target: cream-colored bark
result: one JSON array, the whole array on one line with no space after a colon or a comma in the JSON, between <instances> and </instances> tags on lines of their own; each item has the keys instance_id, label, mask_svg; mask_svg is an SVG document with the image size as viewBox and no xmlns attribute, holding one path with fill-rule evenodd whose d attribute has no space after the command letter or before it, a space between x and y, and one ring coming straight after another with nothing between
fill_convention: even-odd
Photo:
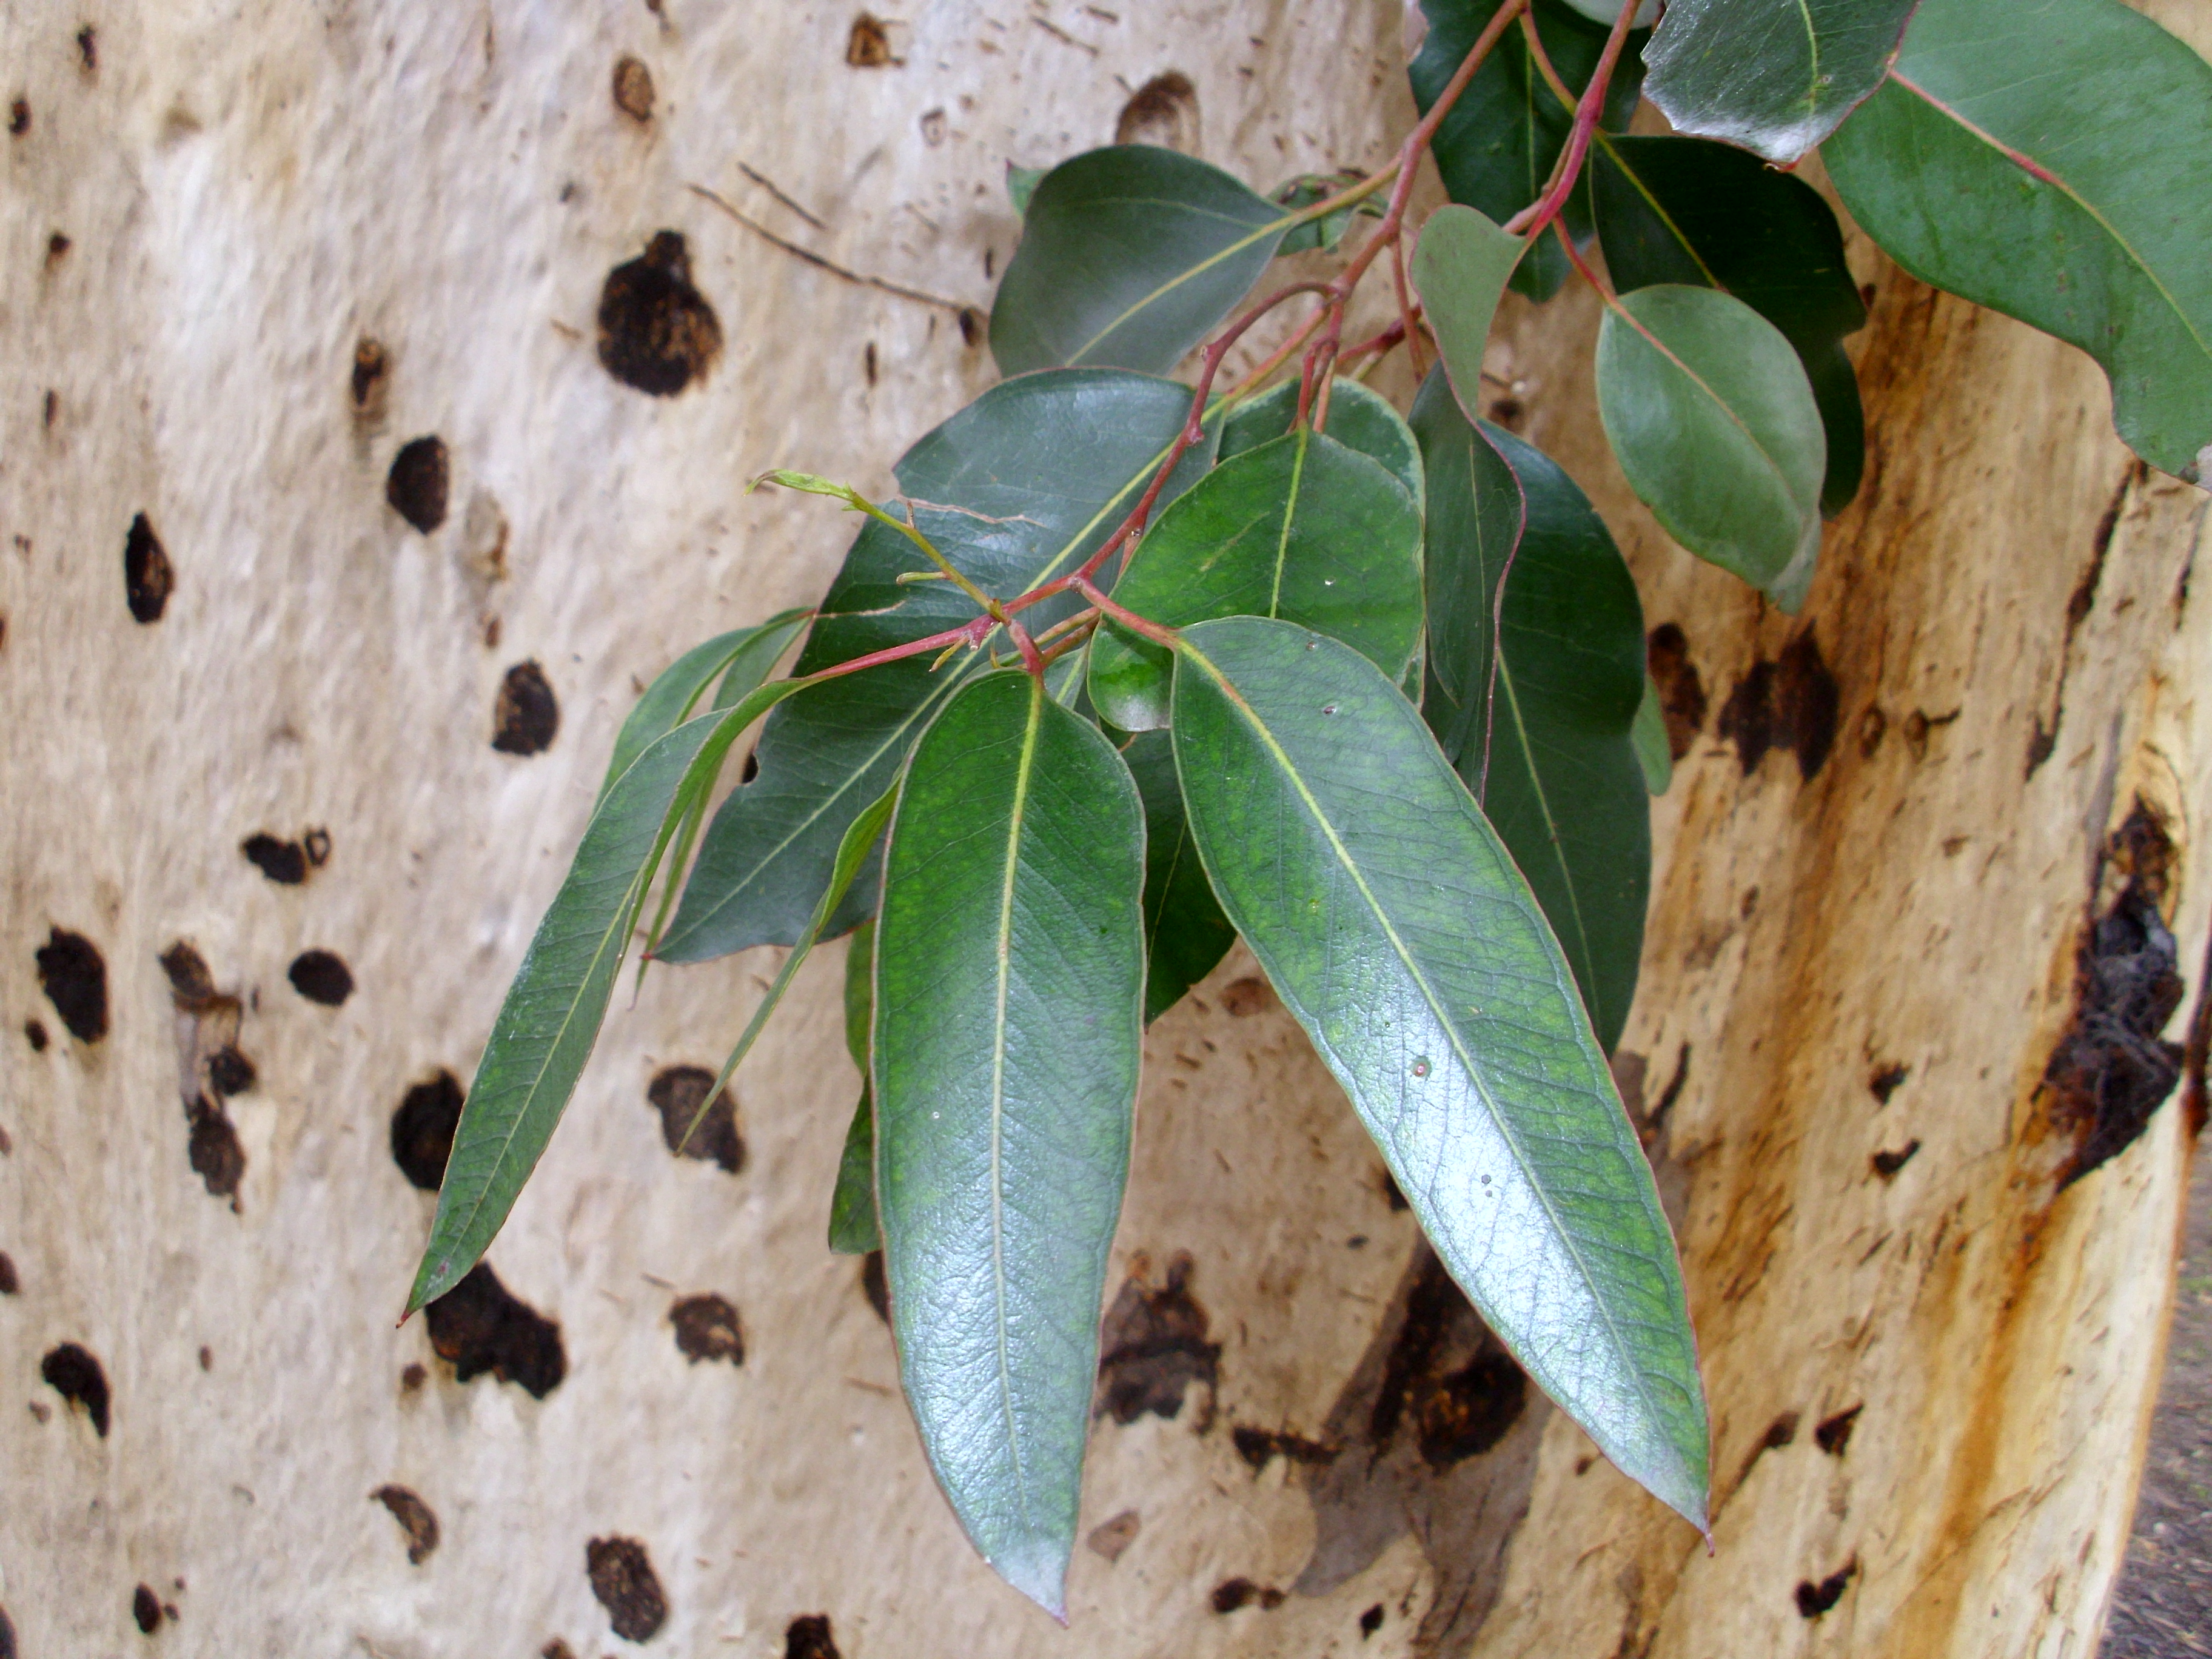
<instances>
[{"instance_id":1,"label":"cream-colored bark","mask_svg":"<svg viewBox=\"0 0 2212 1659\"><path fill-rule=\"evenodd\" d=\"M541 1400L489 1375L464 1383L396 1314L431 1205L394 1164L390 1119L411 1085L471 1068L635 688L688 643L819 592L845 534L818 503L738 496L744 477L790 463L881 486L899 449L990 380L961 325L1016 238L1000 174L1113 137L1137 87L1174 70L1193 90L1140 106L1147 128L1260 180L1381 157L1407 115L1395 8L1246 0L913 6L878 32L822 7L107 4L0 16L14 118L0 157L0 687L5 687L0 1236L19 1287L1 1298L0 1598L26 1656L125 1651L137 1585L176 1608L157 1640L185 1653L419 1655L624 1651L586 1571L593 1539L641 1544L667 1609L657 1650L778 1654L796 1617L825 1614L843 1654L2086 1654L2120 1553L2166 1299L2186 1135L2174 1104L2123 1155L2057 1193L2068 1141L2039 1082L2075 1011L2076 945L2118 885L2097 855L2140 797L2177 848L2165 896L2193 996L2212 901L2195 834L2212 775L2212 613L2187 585L2204 498L2130 466L2094 369L2071 351L1881 271L1863 366L1875 446L1863 501L1833 527L1807 617L1793 623L1662 543L1606 460L1588 392L1589 301L1512 313L1499 358L1524 427L1589 487L1631 551L1652 623L1679 623L1711 708L1657 815L1661 854L1632 1050L1674 1192L1716 1419L1716 1553L1612 1473L1566 1422L1512 1389L1431 1278L1343 1100L1240 957L1156 1030L1115 1273L1117 1331L1157 1339L1115 1371L1133 1395L1181 1407L1097 1428L1085 1524L1118 1523L1077 1558L1064 1635L975 1562L930 1484L856 1267L820 1241L854 1079L838 1039L838 951L811 964L738 1084L743 1169L669 1157L647 1088L664 1068L718 1056L765 983L772 953L656 976L613 1016L567 1121L490 1260L510 1291L559 1327L566 1374ZM617 382L594 350L601 285L661 229L678 230L723 343L704 380L664 400ZM1813 776L1780 749L1746 772L1718 712L1750 671L1808 629L1838 689L1835 744ZM33 959L60 927L104 961L106 1034L71 1036ZM447 447L449 509L426 535L386 504L395 453L428 434ZM538 663L560 712L544 753L495 750L494 702L521 662ZM687 1359L669 1309L710 1291L738 1310L744 1358ZM222 1109L237 1143L181 1103L233 1033L258 1079ZM143 513L173 578L158 621L126 605L125 544ZM40 1376L65 1342L95 1359L111 1397L106 1435ZM301 996L287 969L309 948L341 957L356 988L337 1008ZM302 884L272 883L240 846L328 834ZM692 188L841 266L948 303L847 280L781 249ZM435 1548L409 1553L386 1486L435 1515ZM213 981L180 1000L159 957L183 940ZM1849 1571L1832 1606L1808 1620L1796 1590ZM1847 1443L1824 1451L1815 1428L1856 1407Z\"/></svg>"}]
</instances>

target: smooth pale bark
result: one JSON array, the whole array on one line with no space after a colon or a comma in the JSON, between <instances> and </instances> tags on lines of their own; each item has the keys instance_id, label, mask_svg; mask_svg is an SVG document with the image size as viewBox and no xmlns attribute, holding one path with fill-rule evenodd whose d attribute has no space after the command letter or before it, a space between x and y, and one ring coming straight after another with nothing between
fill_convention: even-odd
<instances>
[{"instance_id":1,"label":"smooth pale bark","mask_svg":"<svg viewBox=\"0 0 2212 1659\"><path fill-rule=\"evenodd\" d=\"M1595 311L1573 295L1541 313L1508 301L1520 425L1592 492L1630 554L1652 623L1674 622L1711 701L1659 807L1644 981L1624 1045L1662 1098L1686 1048L1662 1188L1679 1200L1716 1433L1716 1554L1534 1404L1454 1462L1451 1377L1500 1375L1423 1273L1380 1160L1240 951L1151 1037L1108 1326L1124 1406L1182 1389L1175 1417L1094 1429L1080 1548L1060 1636L969 1552L921 1456L888 1337L849 1259L821 1243L855 1079L842 1051L835 951L801 975L738 1084L744 1164L672 1158L647 1091L666 1066L713 1066L774 970L774 952L656 972L619 1001L563 1127L489 1260L511 1292L560 1325L567 1375L540 1400L489 1376L457 1382L419 1322L393 1328L432 1202L393 1164L391 1115L410 1087L448 1067L465 1082L637 688L687 646L818 594L850 526L815 502L738 489L771 465L820 471L879 494L893 457L990 378L955 312L845 281L779 250L687 185L847 267L963 303L986 301L1017 233L1000 180L1115 134L1171 137L1265 186L1300 170L1374 161L1408 118L1395 7L1228 1L1046 10L1011 3L914 9L880 69L848 68L850 16L801 7L17 7L0 26L27 131L0 137L0 1600L26 1655L125 1650L135 1585L174 1604L182 1651L535 1654L625 1651L586 1577L586 1545L619 1535L647 1552L669 1608L653 1650L775 1654L799 1614L827 1614L846 1655L2082 1653L2100 1620L2124 1533L2168 1294L2185 1136L2170 1103L2119 1158L2055 1193L2063 1148L2036 1085L2073 1011L2095 850L2139 797L2166 816L2183 970L2194 1000L2212 898L2193 831L2212 781L2212 615L2185 585L2204 498L2142 475L2112 437L2102 377L2076 353L1898 279L1862 244L1854 266L1879 284L1861 354L1876 450L1794 623L1663 542L1601 453L1588 367ZM666 401L618 384L593 343L601 283L663 228L684 235L724 339L703 382ZM1729 694L1808 626L1838 684L1838 738L1810 781L1715 735ZM234 1210L191 1166L179 1060L194 1070L234 1027L259 1082L228 1104L245 1164ZM109 1030L79 1042L40 990L33 953L58 926L106 963ZM399 446L440 434L451 456L450 512L426 537L385 500ZM550 750L491 747L506 671L535 660L560 702ZM672 1306L704 1291L737 1310L744 1358L679 1351ZM125 604L125 544L144 512L174 572L158 622ZM95 1356L112 1392L109 1433L40 1380L64 1342ZM328 829L330 860L299 886L266 879L240 842ZM1386 1449L1375 1410L1411 1323L1434 1338ZM341 1007L304 1000L286 980L302 951L343 956L356 983ZM372 1492L408 1487L438 1516L439 1542L410 1565L405 1535ZM218 993L181 1016L156 958L191 942ZM1147 1307L1180 1334L1181 1358L1127 1358ZM650 124L611 96L623 53L656 89ZM1795 1599L1856 1561L1817 1620ZM1863 1406L1840 1458L1816 1425ZM1172 68L1196 98L1128 94Z\"/></svg>"}]
</instances>

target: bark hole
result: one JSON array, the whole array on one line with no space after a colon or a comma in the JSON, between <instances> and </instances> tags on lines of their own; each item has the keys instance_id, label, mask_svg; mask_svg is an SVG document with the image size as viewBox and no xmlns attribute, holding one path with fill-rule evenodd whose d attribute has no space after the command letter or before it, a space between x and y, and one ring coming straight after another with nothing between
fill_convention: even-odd
<instances>
[{"instance_id":1,"label":"bark hole","mask_svg":"<svg viewBox=\"0 0 2212 1659\"><path fill-rule=\"evenodd\" d=\"M590 1540L586 1555L587 1576L594 1595L608 1611L613 1632L626 1640L641 1643L649 1640L661 1628L668 1612L665 1596L644 1546L636 1540L620 1536Z\"/></svg>"},{"instance_id":2,"label":"bark hole","mask_svg":"<svg viewBox=\"0 0 2212 1659\"><path fill-rule=\"evenodd\" d=\"M422 1191L439 1191L465 1098L464 1090L451 1072L441 1069L427 1080L410 1087L391 1120L391 1151L396 1164L410 1183Z\"/></svg>"},{"instance_id":3,"label":"bark hole","mask_svg":"<svg viewBox=\"0 0 2212 1659\"><path fill-rule=\"evenodd\" d=\"M124 558L126 604L134 620L143 626L160 621L173 587L173 571L162 544L144 512L135 515L127 532Z\"/></svg>"},{"instance_id":4,"label":"bark hole","mask_svg":"<svg viewBox=\"0 0 2212 1659\"><path fill-rule=\"evenodd\" d=\"M456 1382L465 1383L487 1371L542 1400L563 1380L567 1368L559 1326L507 1292L488 1263L480 1263L448 1293L428 1304L425 1311L429 1339L437 1355L453 1365Z\"/></svg>"},{"instance_id":5,"label":"bark hole","mask_svg":"<svg viewBox=\"0 0 2212 1659\"><path fill-rule=\"evenodd\" d=\"M450 483L450 462L447 447L441 438L434 434L415 438L398 448L388 472L386 494L388 503L414 529L426 536L436 530L447 518Z\"/></svg>"},{"instance_id":6,"label":"bark hole","mask_svg":"<svg viewBox=\"0 0 2212 1659\"><path fill-rule=\"evenodd\" d=\"M557 700L539 664L527 659L507 669L495 703L492 747L500 752L523 757L534 756L549 749L558 732L559 713Z\"/></svg>"},{"instance_id":7,"label":"bark hole","mask_svg":"<svg viewBox=\"0 0 2212 1659\"><path fill-rule=\"evenodd\" d=\"M71 1035L87 1043L100 1041L108 1030L108 1003L104 958L89 939L74 933L53 926L47 943L34 953L41 988Z\"/></svg>"},{"instance_id":8,"label":"bark hole","mask_svg":"<svg viewBox=\"0 0 2212 1659\"><path fill-rule=\"evenodd\" d=\"M288 977L298 994L307 1000L330 1008L343 1006L356 988L349 969L340 957L327 949L309 949L295 958L288 971Z\"/></svg>"},{"instance_id":9,"label":"bark hole","mask_svg":"<svg viewBox=\"0 0 2212 1659\"><path fill-rule=\"evenodd\" d=\"M687 242L681 233L665 228L654 235L641 257L614 267L604 285L598 315L598 353L604 368L622 383L654 397L673 396L705 374L721 349L721 330L712 306L693 284Z\"/></svg>"},{"instance_id":10,"label":"bark hole","mask_svg":"<svg viewBox=\"0 0 2212 1659\"><path fill-rule=\"evenodd\" d=\"M742 1328L738 1310L720 1295L705 1293L682 1298L672 1305L668 1316L675 1330L676 1344L690 1362L726 1360L733 1366L742 1365L744 1354Z\"/></svg>"},{"instance_id":11,"label":"bark hole","mask_svg":"<svg viewBox=\"0 0 2212 1659\"><path fill-rule=\"evenodd\" d=\"M86 1348L74 1342L65 1342L49 1352L41 1361L40 1378L73 1406L83 1407L100 1437L106 1437L110 1422L110 1390L100 1364Z\"/></svg>"}]
</instances>

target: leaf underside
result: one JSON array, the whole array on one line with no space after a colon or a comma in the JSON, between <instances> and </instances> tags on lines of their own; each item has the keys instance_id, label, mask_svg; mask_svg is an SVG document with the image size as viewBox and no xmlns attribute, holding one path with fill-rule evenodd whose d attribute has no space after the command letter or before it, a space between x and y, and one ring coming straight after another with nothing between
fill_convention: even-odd
<instances>
[{"instance_id":1,"label":"leaf underside","mask_svg":"<svg viewBox=\"0 0 2212 1659\"><path fill-rule=\"evenodd\" d=\"M1646 94L1680 133L1729 141L1776 163L1790 164L1818 143L1877 88L1917 0L1672 0L1646 51Z\"/></svg>"},{"instance_id":2,"label":"leaf underside","mask_svg":"<svg viewBox=\"0 0 2212 1659\"><path fill-rule=\"evenodd\" d=\"M1437 210L1424 225L1412 264L1411 276L1449 378L1462 406L1474 417L1481 409L1480 374L1491 325L1505 287L1528 246L1523 239L1510 235L1475 210L1454 203Z\"/></svg>"}]
</instances>

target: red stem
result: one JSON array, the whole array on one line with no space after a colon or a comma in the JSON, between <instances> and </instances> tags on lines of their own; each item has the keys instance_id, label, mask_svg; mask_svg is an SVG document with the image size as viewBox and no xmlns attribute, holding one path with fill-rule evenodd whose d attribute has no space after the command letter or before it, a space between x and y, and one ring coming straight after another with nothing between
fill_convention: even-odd
<instances>
[{"instance_id":1,"label":"red stem","mask_svg":"<svg viewBox=\"0 0 2212 1659\"><path fill-rule=\"evenodd\" d=\"M1533 237L1558 216L1577 179L1594 132L1601 117L1610 78L1638 7L1633 3L1624 3L1612 28L1597 65L1578 102L1568 143L1545 195L1508 221L1503 228L1509 233Z\"/></svg>"},{"instance_id":2,"label":"red stem","mask_svg":"<svg viewBox=\"0 0 2212 1659\"><path fill-rule=\"evenodd\" d=\"M1084 577L1076 580L1077 590L1109 617L1142 636L1172 649L1178 644L1178 636L1174 630L1141 617L1119 605Z\"/></svg>"}]
</instances>

